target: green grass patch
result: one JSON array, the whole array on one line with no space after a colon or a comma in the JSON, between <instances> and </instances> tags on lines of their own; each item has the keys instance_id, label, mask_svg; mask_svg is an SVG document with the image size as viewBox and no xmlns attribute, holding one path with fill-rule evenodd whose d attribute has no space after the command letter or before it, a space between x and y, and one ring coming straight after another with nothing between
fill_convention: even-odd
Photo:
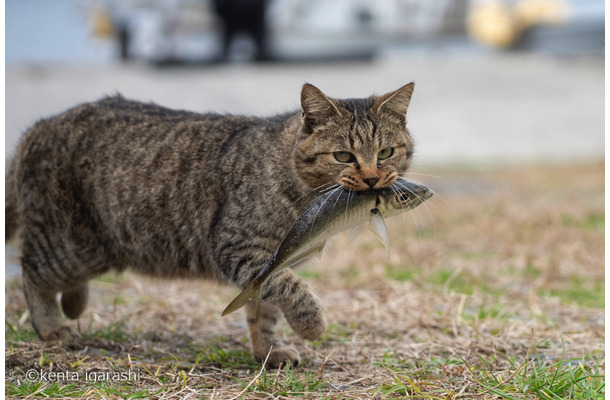
<instances>
[{"instance_id":1,"label":"green grass patch","mask_svg":"<svg viewBox=\"0 0 610 400\"><path fill-rule=\"evenodd\" d=\"M119 383L107 381L93 382L81 381L73 383L59 382L30 381L26 380L20 383L6 382L5 395L8 398L36 397L45 398L115 398L128 399L149 398L157 393L151 393L148 389L144 388L139 390L129 383Z\"/></svg>"},{"instance_id":2,"label":"green grass patch","mask_svg":"<svg viewBox=\"0 0 610 400\"><path fill-rule=\"evenodd\" d=\"M432 357L428 360L406 359L397 356L391 353L386 353L375 365L385 368L392 378L393 382L380 385L377 389L377 394L384 398L392 398L443 399L450 399L455 393L447 389L446 384L452 384L462 378L452 377L449 371L457 368L464 369L464 362L460 359L455 357L443 358Z\"/></svg>"},{"instance_id":3,"label":"green grass patch","mask_svg":"<svg viewBox=\"0 0 610 400\"><path fill-rule=\"evenodd\" d=\"M5 338L6 342L25 342L39 339L35 331L31 329L25 329L13 326L9 321L5 320Z\"/></svg>"},{"instance_id":4,"label":"green grass patch","mask_svg":"<svg viewBox=\"0 0 610 400\"><path fill-rule=\"evenodd\" d=\"M103 339L120 342L123 341L128 341L129 335L124 328L124 324L122 321L118 321L100 329L86 332L80 332L80 324L79 327L79 331L83 338L92 339Z\"/></svg>"},{"instance_id":5,"label":"green grass patch","mask_svg":"<svg viewBox=\"0 0 610 400\"><path fill-rule=\"evenodd\" d=\"M595 359L587 361L584 357L579 359L566 359L563 354L557 361L549 362L538 350L546 345L541 343L531 348L531 356L520 362L500 353L500 356L486 356L478 355L478 362L468 362L462 358L450 357L446 359L431 359L424 362L417 360L400 358L394 353L385 353L381 359L373 364L385 368L392 376L393 382L380 385L377 390L378 395L384 398L396 398L400 397L428 399L451 399L459 395L449 387L463 387L457 382L465 382L463 377L468 376L472 384L462 393L460 398L468 398L468 393L479 396L486 393L497 396L502 399L524 400L529 399L573 399L582 400L587 399L596 400L605 398L605 373L601 351ZM499 363L508 364L508 368L499 369L494 365Z\"/></svg>"},{"instance_id":6,"label":"green grass patch","mask_svg":"<svg viewBox=\"0 0 610 400\"><path fill-rule=\"evenodd\" d=\"M245 381L236 377L234 379L241 383L245 391L255 394L262 395L266 398L289 397L302 397L318 392L329 384L315 373L308 370L295 369L288 366L283 370L272 372L263 369L259 375L255 376L251 381ZM242 398L249 398L245 394Z\"/></svg>"},{"instance_id":7,"label":"green grass patch","mask_svg":"<svg viewBox=\"0 0 610 400\"><path fill-rule=\"evenodd\" d=\"M253 370L261 367L260 364L254 360L249 352L242 350L224 349L214 346L209 346L202 350L195 356L194 363L194 368L198 367L202 364L214 364L224 369L249 369Z\"/></svg>"},{"instance_id":8,"label":"green grass patch","mask_svg":"<svg viewBox=\"0 0 610 400\"><path fill-rule=\"evenodd\" d=\"M315 280L320 278L321 274L318 272L307 270L302 270L300 269L296 271L298 276L303 279L308 280Z\"/></svg>"},{"instance_id":9,"label":"green grass patch","mask_svg":"<svg viewBox=\"0 0 610 400\"><path fill-rule=\"evenodd\" d=\"M538 293L542 296L553 297L557 297L565 304L574 303L581 307L596 308L604 309L605 305L605 293L602 283L594 284L594 289L587 288L580 285L574 285L571 287L564 289L540 289Z\"/></svg>"},{"instance_id":10,"label":"green grass patch","mask_svg":"<svg viewBox=\"0 0 610 400\"><path fill-rule=\"evenodd\" d=\"M581 228L589 230L601 231L605 231L605 215L596 213L589 213L582 219L576 217L570 214L561 214L561 222L564 227L572 227Z\"/></svg>"},{"instance_id":11,"label":"green grass patch","mask_svg":"<svg viewBox=\"0 0 610 400\"><path fill-rule=\"evenodd\" d=\"M462 318L467 321L475 321L489 319L495 319L508 318L510 315L506 313L503 306L495 302L490 304L483 303L478 307L473 308L469 307L465 308L462 313Z\"/></svg>"},{"instance_id":12,"label":"green grass patch","mask_svg":"<svg viewBox=\"0 0 610 400\"><path fill-rule=\"evenodd\" d=\"M110 271L94 279L98 281L107 283L116 284L121 282L123 278L123 274L122 273L118 273L114 271Z\"/></svg>"},{"instance_id":13,"label":"green grass patch","mask_svg":"<svg viewBox=\"0 0 610 400\"><path fill-rule=\"evenodd\" d=\"M5 291L21 290L22 286L22 284L20 280L16 279L6 279L5 284Z\"/></svg>"},{"instance_id":14,"label":"green grass patch","mask_svg":"<svg viewBox=\"0 0 610 400\"><path fill-rule=\"evenodd\" d=\"M411 268L403 264L396 265L392 264L386 264L385 269L387 278L393 280L400 282L410 281L412 280L421 273L421 270L417 268Z\"/></svg>"},{"instance_id":15,"label":"green grass patch","mask_svg":"<svg viewBox=\"0 0 610 400\"><path fill-rule=\"evenodd\" d=\"M312 342L316 346L326 342L346 342L352 340L352 334L363 326L363 322L352 322L346 325L340 324L329 324L326 331L322 335L320 338Z\"/></svg>"},{"instance_id":16,"label":"green grass patch","mask_svg":"<svg viewBox=\"0 0 610 400\"><path fill-rule=\"evenodd\" d=\"M535 279L539 277L542 273L542 271L537 267L533 265L528 264L525 269L523 273L523 276L530 279Z\"/></svg>"},{"instance_id":17,"label":"green grass patch","mask_svg":"<svg viewBox=\"0 0 610 400\"><path fill-rule=\"evenodd\" d=\"M494 288L488 284L494 281L490 276L476 276L467 270L459 271L454 269L444 268L439 268L429 273L425 278L427 283L442 290L461 294L472 295L475 293L483 293L497 296L503 293L505 289L499 288Z\"/></svg>"},{"instance_id":18,"label":"green grass patch","mask_svg":"<svg viewBox=\"0 0 610 400\"><path fill-rule=\"evenodd\" d=\"M584 227L587 229L594 230L605 231L605 215L603 214L588 214L584 222Z\"/></svg>"},{"instance_id":19,"label":"green grass patch","mask_svg":"<svg viewBox=\"0 0 610 400\"><path fill-rule=\"evenodd\" d=\"M559 360L551 363L546 361L538 351L537 346L532 346L533 355L518 365L510 358L504 357L510 364L511 373L508 377L497 374L486 360L481 356L482 367L478 369L478 373L474 380L487 391L506 399L522 399L526 398L553 399L586 399L593 400L605 398L605 373L601 356L592 362L587 361L583 358L579 359L565 359L563 354Z\"/></svg>"},{"instance_id":20,"label":"green grass patch","mask_svg":"<svg viewBox=\"0 0 610 400\"><path fill-rule=\"evenodd\" d=\"M509 266L501 271L500 270L498 275L510 278L512 280L519 279L534 280L542 275L542 269L536 265L530 264L526 264L525 268L521 268L514 265Z\"/></svg>"},{"instance_id":21,"label":"green grass patch","mask_svg":"<svg viewBox=\"0 0 610 400\"><path fill-rule=\"evenodd\" d=\"M465 260L474 261L478 261L493 257L495 255L485 251L459 251L456 255L460 258Z\"/></svg>"},{"instance_id":22,"label":"green grass patch","mask_svg":"<svg viewBox=\"0 0 610 400\"><path fill-rule=\"evenodd\" d=\"M7 398L24 397L38 397L49 398L72 397L83 397L86 391L80 384L49 383L40 381L35 381L31 382L27 380L20 384L17 384L9 382L6 383L5 394Z\"/></svg>"},{"instance_id":23,"label":"green grass patch","mask_svg":"<svg viewBox=\"0 0 610 400\"><path fill-rule=\"evenodd\" d=\"M423 360L412 358L404 358L394 351L388 350L384 354L379 360L373 362L373 365L385 367L395 371L411 370L416 374L428 374L433 371L448 365L452 365L462 363L460 359L452 356L447 358L437 357L431 357L427 360Z\"/></svg>"}]
</instances>

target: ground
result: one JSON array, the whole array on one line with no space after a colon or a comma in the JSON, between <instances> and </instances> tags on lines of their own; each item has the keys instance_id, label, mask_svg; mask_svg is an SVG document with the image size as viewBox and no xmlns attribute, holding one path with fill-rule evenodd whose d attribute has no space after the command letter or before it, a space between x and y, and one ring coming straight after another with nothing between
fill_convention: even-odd
<instances>
[{"instance_id":1,"label":"ground","mask_svg":"<svg viewBox=\"0 0 610 400\"><path fill-rule=\"evenodd\" d=\"M137 398L318 398L553 399L601 399L605 396L604 245L604 161L572 165L526 165L490 168L450 167L421 168L407 177L428 184L437 195L413 212L387 221L391 239L391 257L367 230L353 245L343 235L332 240L320 261L297 270L325 303L329 327L323 337L313 342L299 340L286 325L283 335L298 346L304 361L297 369L266 370L251 359L242 311L221 318L220 313L238 291L206 282L154 280L132 274L106 275L92 282L91 304L77 324L83 338L69 343L40 343L32 332L18 278L7 278L5 290L6 396Z\"/></svg>"}]
</instances>

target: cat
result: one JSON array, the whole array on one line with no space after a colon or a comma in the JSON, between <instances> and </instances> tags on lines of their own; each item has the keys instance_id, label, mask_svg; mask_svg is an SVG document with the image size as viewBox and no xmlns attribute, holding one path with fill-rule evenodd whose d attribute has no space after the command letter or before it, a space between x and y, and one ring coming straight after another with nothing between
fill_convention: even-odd
<instances>
[{"instance_id":1,"label":"cat","mask_svg":"<svg viewBox=\"0 0 610 400\"><path fill-rule=\"evenodd\" d=\"M157 105L131 101L117 95L80 105L56 116L38 121L24 136L6 171L5 228L7 239L19 234L22 252L23 288L33 328L42 340L70 340L78 335L63 319L57 301L58 292L64 316L76 320L87 306L89 280L112 269L120 272L129 268L139 273L163 277L206 278L243 288L259 273L299 214L298 201L307 195L340 186L352 190L387 187L408 170L415 145L406 126L406 114L415 84L411 83L385 95L359 99L333 99L309 83L302 86L300 111L264 118L171 110ZM245 307L253 357L262 361L268 356L268 365L275 368L285 363L298 364L301 358L295 346L281 341L275 331L282 314L299 337L314 341L327 329L321 302L290 268L271 276L262 287L260 311L254 302Z\"/></svg>"}]
</instances>

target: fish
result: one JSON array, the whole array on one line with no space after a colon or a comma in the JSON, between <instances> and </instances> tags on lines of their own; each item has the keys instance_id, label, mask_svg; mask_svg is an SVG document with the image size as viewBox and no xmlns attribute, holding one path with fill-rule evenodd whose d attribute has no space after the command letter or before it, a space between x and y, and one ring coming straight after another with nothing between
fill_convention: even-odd
<instances>
[{"instance_id":1,"label":"fish","mask_svg":"<svg viewBox=\"0 0 610 400\"><path fill-rule=\"evenodd\" d=\"M432 191L424 185L399 178L395 183L385 188L356 191L348 190L341 187L331 190L317 197L298 218L280 243L267 263L259 273L223 311L222 316L228 315L254 300L260 300L260 290L263 283L269 276L285 268L293 267L314 257L320 257L326 242L329 238L348 229L350 241L355 241L365 223L369 222L372 231L389 253L389 237L385 223L385 219L415 208L432 196Z\"/></svg>"}]
</instances>

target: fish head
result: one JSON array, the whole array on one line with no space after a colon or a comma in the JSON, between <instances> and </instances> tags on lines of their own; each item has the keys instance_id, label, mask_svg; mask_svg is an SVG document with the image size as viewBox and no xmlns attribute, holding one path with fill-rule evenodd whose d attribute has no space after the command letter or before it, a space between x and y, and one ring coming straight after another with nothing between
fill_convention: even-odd
<instances>
[{"instance_id":1,"label":"fish head","mask_svg":"<svg viewBox=\"0 0 610 400\"><path fill-rule=\"evenodd\" d=\"M380 203L378 208L385 218L396 215L412 209L418 206L432 196L432 191L424 185L404 180L400 180L393 190L386 189L380 192L378 199L379 203Z\"/></svg>"}]
</instances>

